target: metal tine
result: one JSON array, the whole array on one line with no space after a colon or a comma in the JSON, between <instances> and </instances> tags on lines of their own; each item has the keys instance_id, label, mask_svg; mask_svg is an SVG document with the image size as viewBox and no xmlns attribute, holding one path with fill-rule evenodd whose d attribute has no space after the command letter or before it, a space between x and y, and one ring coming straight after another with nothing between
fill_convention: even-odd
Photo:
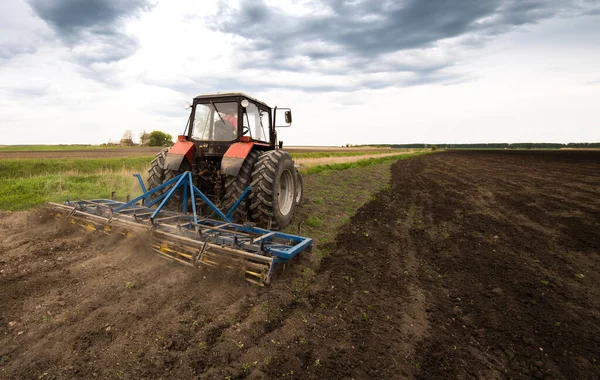
<instances>
[{"instance_id":1,"label":"metal tine","mask_svg":"<svg viewBox=\"0 0 600 380\"><path fill-rule=\"evenodd\" d=\"M168 220L177 218L181 219L185 219L192 220L192 217L187 215L172 215L174 216L169 216L161 218L155 219L155 222L158 223L162 223Z\"/></svg>"},{"instance_id":2,"label":"metal tine","mask_svg":"<svg viewBox=\"0 0 600 380\"><path fill-rule=\"evenodd\" d=\"M197 262L212 267L224 267L228 269L242 269L246 275L257 277L260 281L256 283L263 286L271 266L266 263L256 263L247 258L240 257L232 254L215 253L206 248L209 244L203 245L203 250ZM197 266L194 257L198 252L192 254L176 249L179 247L170 248L164 244L154 243L153 250L165 257L171 259L193 266ZM252 279L246 278L252 282L257 281Z\"/></svg>"},{"instance_id":3,"label":"metal tine","mask_svg":"<svg viewBox=\"0 0 600 380\"><path fill-rule=\"evenodd\" d=\"M121 210L118 212L124 214L133 212L134 213L137 211L145 210L154 212L153 211L155 210L141 206L137 206L139 207L133 207Z\"/></svg>"},{"instance_id":4,"label":"metal tine","mask_svg":"<svg viewBox=\"0 0 600 380\"><path fill-rule=\"evenodd\" d=\"M219 227L206 226L203 228L215 230L219 230L227 227L233 224L231 223L227 223L223 224L218 226Z\"/></svg>"},{"instance_id":5,"label":"metal tine","mask_svg":"<svg viewBox=\"0 0 600 380\"><path fill-rule=\"evenodd\" d=\"M251 242L254 243L268 239L277 233L273 231L271 232L270 232L257 238L252 240Z\"/></svg>"},{"instance_id":6,"label":"metal tine","mask_svg":"<svg viewBox=\"0 0 600 380\"><path fill-rule=\"evenodd\" d=\"M202 228L206 231L203 231L203 232L211 230L214 231L216 230L218 232L233 233L233 231L223 230L222 227L203 226L200 228ZM235 233L238 235L242 236L251 237L251 234L243 232L240 232L236 231ZM230 225L231 225L231 223L227 223Z\"/></svg>"},{"instance_id":7,"label":"metal tine","mask_svg":"<svg viewBox=\"0 0 600 380\"><path fill-rule=\"evenodd\" d=\"M122 203L122 202L111 200L104 199L101 199L97 200L80 200L76 202L72 202L70 203L89 204L100 204L104 205L109 204L118 204Z\"/></svg>"},{"instance_id":8,"label":"metal tine","mask_svg":"<svg viewBox=\"0 0 600 380\"><path fill-rule=\"evenodd\" d=\"M154 212L143 212L145 213L135 214L134 212L134 216L138 217L138 218L146 215L150 215Z\"/></svg>"},{"instance_id":9,"label":"metal tine","mask_svg":"<svg viewBox=\"0 0 600 380\"><path fill-rule=\"evenodd\" d=\"M229 269L240 269L247 273L255 276L261 278L264 276L259 272L264 272L269 270L270 266L266 264L259 264L248 262L244 260L231 258L223 259L217 256L205 255L203 261L201 261L202 264L214 267L223 267Z\"/></svg>"}]
</instances>

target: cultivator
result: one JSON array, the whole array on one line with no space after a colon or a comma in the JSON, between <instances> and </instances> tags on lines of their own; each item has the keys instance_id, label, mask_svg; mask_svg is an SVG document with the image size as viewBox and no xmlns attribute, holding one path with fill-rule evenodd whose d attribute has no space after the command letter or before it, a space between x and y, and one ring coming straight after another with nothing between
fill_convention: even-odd
<instances>
[{"instance_id":1,"label":"cultivator","mask_svg":"<svg viewBox=\"0 0 600 380\"><path fill-rule=\"evenodd\" d=\"M73 202L68 201L64 204L48 203L59 215L67 217L80 224L87 230L109 233L116 227L120 227L123 231L150 231L152 236L151 243L152 249L164 257L195 267L218 267L239 270L248 281L261 285L269 284L276 264L286 262L304 250L310 250L312 246L312 239L255 227L250 224L240 224L232 223L231 216L242 200L251 191L249 186L226 214L213 204L192 182L191 172L186 172L147 192L140 175L136 174L143 192L142 195L128 202L122 202L109 199L84 200ZM174 195L177 190L183 193L182 213L164 210L164 207ZM220 220L203 217L197 214L196 197L200 198ZM191 206L191 213L187 212L189 199Z\"/></svg>"}]
</instances>

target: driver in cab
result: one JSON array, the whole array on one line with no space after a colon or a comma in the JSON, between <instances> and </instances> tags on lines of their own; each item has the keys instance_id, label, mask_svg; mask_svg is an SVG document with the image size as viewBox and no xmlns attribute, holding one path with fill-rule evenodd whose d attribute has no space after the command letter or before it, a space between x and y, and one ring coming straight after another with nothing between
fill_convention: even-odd
<instances>
[{"instance_id":1,"label":"driver in cab","mask_svg":"<svg viewBox=\"0 0 600 380\"><path fill-rule=\"evenodd\" d=\"M219 109L218 116L217 120L215 124L215 129L217 140L224 141L229 141L234 140L237 136L238 119L237 114L237 107L228 107L223 109Z\"/></svg>"}]
</instances>

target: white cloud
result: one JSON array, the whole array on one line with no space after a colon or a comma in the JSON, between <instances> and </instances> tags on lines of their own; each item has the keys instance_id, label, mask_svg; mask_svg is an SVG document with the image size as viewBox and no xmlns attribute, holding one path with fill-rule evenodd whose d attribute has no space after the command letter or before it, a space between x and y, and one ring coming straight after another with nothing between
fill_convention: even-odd
<instances>
[{"instance_id":1,"label":"white cloud","mask_svg":"<svg viewBox=\"0 0 600 380\"><path fill-rule=\"evenodd\" d=\"M596 14L549 18L537 24L528 24L496 37L469 34L440 40L433 44L385 53L368 62L363 71L356 55L343 56L340 45L328 41L285 47L333 57L315 60L309 56L285 57L276 62L269 61L280 46L274 45L271 51L254 52L241 48L252 43L242 35L229 35L215 30L206 21L225 16L215 4L181 0L160 2L153 8L124 19L114 34L126 36L121 42L136 41L135 50L115 44L118 59L105 59L115 40L98 41L94 34L82 44L64 44L24 2L9 0L6 12L0 15L0 44L7 57L0 56L0 144L99 143L118 140L125 130L159 129L175 135L183 131L187 116L182 104L197 94L213 91L239 90L248 92L274 106L291 107L294 113L294 126L279 132L279 137L288 145L338 145L353 143L572 141L600 141L600 117L595 110L595 99L600 98L600 50L597 44L600 16ZM316 9L323 18L333 11L319 2L294 3L295 15L308 17ZM281 2L281 9L290 10L292 5ZM390 66L406 69L390 71Z\"/></svg>"},{"instance_id":2,"label":"white cloud","mask_svg":"<svg viewBox=\"0 0 600 380\"><path fill-rule=\"evenodd\" d=\"M30 7L22 1L18 0L4 0L0 10L0 64L4 61L16 55L32 52L39 46L47 42L43 35L49 33L49 30L43 21L33 15Z\"/></svg>"}]
</instances>

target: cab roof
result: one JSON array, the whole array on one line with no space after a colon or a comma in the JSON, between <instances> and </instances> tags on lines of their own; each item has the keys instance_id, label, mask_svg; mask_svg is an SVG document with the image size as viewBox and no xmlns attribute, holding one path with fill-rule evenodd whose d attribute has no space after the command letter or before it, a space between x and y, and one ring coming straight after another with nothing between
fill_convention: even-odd
<instances>
[{"instance_id":1,"label":"cab roof","mask_svg":"<svg viewBox=\"0 0 600 380\"><path fill-rule=\"evenodd\" d=\"M218 92L216 93L202 94L195 97L194 100L211 99L221 98L242 97L246 98L262 105L266 107L271 108L267 104L259 100L244 93L240 92Z\"/></svg>"}]
</instances>

